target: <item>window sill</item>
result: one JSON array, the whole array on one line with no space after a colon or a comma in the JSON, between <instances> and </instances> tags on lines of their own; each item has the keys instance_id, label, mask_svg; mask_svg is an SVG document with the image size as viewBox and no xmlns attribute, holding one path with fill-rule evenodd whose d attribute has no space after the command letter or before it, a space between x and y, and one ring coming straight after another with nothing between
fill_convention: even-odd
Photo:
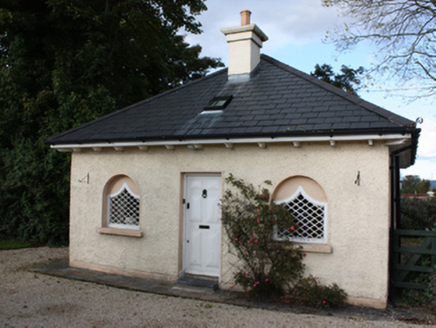
<instances>
[{"instance_id":1,"label":"window sill","mask_svg":"<svg viewBox=\"0 0 436 328\"><path fill-rule=\"evenodd\" d=\"M313 253L324 253L328 254L332 253L332 248L330 245L324 244L314 244L298 243L294 243L295 246L298 246L302 247L301 250L302 252Z\"/></svg>"},{"instance_id":2,"label":"window sill","mask_svg":"<svg viewBox=\"0 0 436 328\"><path fill-rule=\"evenodd\" d=\"M142 232L138 230L125 229L113 228L105 227L101 227L96 230L101 234L105 234L123 236L140 238L144 236Z\"/></svg>"}]
</instances>

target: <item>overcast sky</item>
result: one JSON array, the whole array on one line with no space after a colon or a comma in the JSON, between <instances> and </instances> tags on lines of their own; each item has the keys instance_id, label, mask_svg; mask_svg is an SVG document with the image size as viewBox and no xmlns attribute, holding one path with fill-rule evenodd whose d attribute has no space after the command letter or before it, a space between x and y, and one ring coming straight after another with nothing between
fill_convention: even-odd
<instances>
[{"instance_id":1,"label":"overcast sky","mask_svg":"<svg viewBox=\"0 0 436 328\"><path fill-rule=\"evenodd\" d=\"M369 44L365 45L346 53L338 53L333 44L323 42L327 31L333 31L336 25L341 25L346 20L339 16L335 8L326 8L321 6L321 0L272 0L268 1L238 0L206 0L208 10L196 18L202 23L204 33L200 35L187 35L186 41L191 44L200 44L203 49L202 56L219 57L227 66L228 48L224 35L220 32L221 28L240 26L240 12L246 8L252 12L251 23L257 24L270 39L264 43L262 52L297 69L309 73L314 70L316 64L331 64L337 73L342 64L355 68L362 66L369 69L375 60L374 55L377 51ZM403 98L404 91L392 91L388 94L382 90L388 89L395 89L399 87L378 82L367 91L362 89L359 93L361 97L375 104L412 120L418 117L424 118L424 124L417 126L422 129L421 136L419 140L418 157L415 165L407 170L402 170L402 175L411 174L419 175L424 179L431 179L436 180L436 114L435 103L428 100L417 101L411 102Z\"/></svg>"}]
</instances>

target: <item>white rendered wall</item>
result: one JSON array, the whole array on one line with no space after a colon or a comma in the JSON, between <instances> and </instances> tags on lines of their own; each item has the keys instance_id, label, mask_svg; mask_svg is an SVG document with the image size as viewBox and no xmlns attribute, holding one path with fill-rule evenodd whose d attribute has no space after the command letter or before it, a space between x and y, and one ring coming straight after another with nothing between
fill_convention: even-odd
<instances>
[{"instance_id":1,"label":"white rendered wall","mask_svg":"<svg viewBox=\"0 0 436 328\"><path fill-rule=\"evenodd\" d=\"M204 146L203 150L193 150L179 146L173 152L161 147L153 147L147 152L125 149L123 153L105 149L101 153L90 150L72 154L70 245L70 261L77 266L90 265L115 268L160 275L177 279L181 262L179 250L180 235L181 177L183 172L222 172L223 179L230 174L259 186L264 180L271 180L274 188L281 180L294 175L303 175L312 178L322 186L328 198L328 243L332 248L332 254L308 253L304 260L307 274L312 274L328 284L335 282L352 297L386 302L388 279L389 195L389 152L387 147L377 143L371 147L364 141L357 143L337 143L334 148L326 144L304 144L299 148L284 144L270 145L264 150L255 145L235 145L235 149L227 149L223 146ZM107 181L116 174L126 174L139 185L141 199L140 228L144 235L140 238L99 234L96 230L101 226L103 189ZM231 258L223 244L220 281L225 283L231 280ZM360 170L361 186L354 184ZM89 183L79 181L89 173Z\"/></svg>"},{"instance_id":2,"label":"white rendered wall","mask_svg":"<svg viewBox=\"0 0 436 328\"><path fill-rule=\"evenodd\" d=\"M251 72L259 64L260 60L260 47L254 42L249 38L244 40L229 42L229 54L228 73L229 75L240 74L246 74ZM250 34L254 39L255 35L250 32L246 32L246 34Z\"/></svg>"}]
</instances>

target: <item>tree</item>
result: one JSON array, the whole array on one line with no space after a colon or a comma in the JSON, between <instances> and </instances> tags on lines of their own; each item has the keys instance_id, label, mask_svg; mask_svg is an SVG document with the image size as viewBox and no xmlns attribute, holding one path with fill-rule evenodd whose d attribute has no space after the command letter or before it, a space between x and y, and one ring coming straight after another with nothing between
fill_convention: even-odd
<instances>
[{"instance_id":1,"label":"tree","mask_svg":"<svg viewBox=\"0 0 436 328\"><path fill-rule=\"evenodd\" d=\"M122 107L146 98L206 74L208 69L223 66L219 60L207 57L199 58L201 46L190 47L177 33L182 28L191 33L201 33L200 25L193 17L207 8L203 0L2 0L0 6L0 103L0 234L29 239L42 243L65 243L68 235L69 156L48 149L44 142L48 137L84 123Z\"/></svg>"},{"instance_id":2,"label":"tree","mask_svg":"<svg viewBox=\"0 0 436 328\"><path fill-rule=\"evenodd\" d=\"M401 192L404 193L427 193L430 189L431 182L428 180L421 180L419 176L413 175L406 175L401 181Z\"/></svg>"},{"instance_id":3,"label":"tree","mask_svg":"<svg viewBox=\"0 0 436 328\"><path fill-rule=\"evenodd\" d=\"M335 74L333 71L332 66L325 64L322 65L316 64L315 71L310 73L313 76L317 78L333 85L347 92L352 94L357 95L358 86L359 86L361 82L358 76L365 72L365 69L361 66L357 69L353 69L346 66L342 64L341 70L342 74Z\"/></svg>"},{"instance_id":4,"label":"tree","mask_svg":"<svg viewBox=\"0 0 436 328\"><path fill-rule=\"evenodd\" d=\"M401 201L401 228L411 230L430 230L434 229L436 232L436 198L432 197L427 199L411 198L403 198Z\"/></svg>"},{"instance_id":5,"label":"tree","mask_svg":"<svg viewBox=\"0 0 436 328\"><path fill-rule=\"evenodd\" d=\"M323 0L323 4L328 7L333 6L337 7L342 11L343 15L352 21L348 24L344 24L344 28L338 29L332 39L340 50L348 49L365 40L371 40L379 49L378 56L380 60L375 69L381 73L388 71L404 85L405 80L417 79L428 82L426 97L436 94L436 40L435 36L436 28L435 22L436 16L436 1L432 0Z\"/></svg>"}]
</instances>

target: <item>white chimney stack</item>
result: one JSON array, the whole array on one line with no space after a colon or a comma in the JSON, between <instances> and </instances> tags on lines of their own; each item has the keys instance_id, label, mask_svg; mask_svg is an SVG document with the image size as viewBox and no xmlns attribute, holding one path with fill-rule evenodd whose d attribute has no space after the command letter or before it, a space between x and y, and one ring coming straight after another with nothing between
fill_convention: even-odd
<instances>
[{"instance_id":1,"label":"white chimney stack","mask_svg":"<svg viewBox=\"0 0 436 328\"><path fill-rule=\"evenodd\" d=\"M248 9L241 12L241 26L221 29L221 32L226 36L226 40L229 44L229 55L228 74L230 79L232 76L245 75L249 75L260 62L260 50L262 47L263 42L267 41L268 37L264 33L256 24L250 24L250 17L251 13Z\"/></svg>"}]
</instances>

